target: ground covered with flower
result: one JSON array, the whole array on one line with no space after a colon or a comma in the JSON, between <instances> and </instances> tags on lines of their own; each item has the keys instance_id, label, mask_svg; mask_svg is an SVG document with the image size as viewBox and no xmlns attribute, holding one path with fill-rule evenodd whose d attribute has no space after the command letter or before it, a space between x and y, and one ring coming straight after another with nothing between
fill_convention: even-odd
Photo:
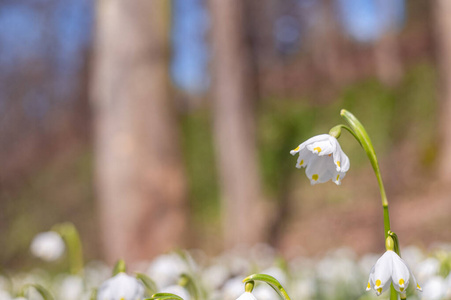
<instances>
[{"instance_id":1,"label":"ground covered with flower","mask_svg":"<svg viewBox=\"0 0 451 300\"><path fill-rule=\"evenodd\" d=\"M97 299L93 291L98 289L97 300L118 299L119 294L101 294L102 287L108 286L108 282L116 280L114 286L127 292L131 288L137 294L129 300L144 299L151 296L150 293L165 292L176 294L186 300L234 300L244 293L243 279L251 274L257 273L271 275L281 283L292 299L386 299L390 293L384 293L378 298L373 291L366 291L369 272L382 253L366 254L358 257L350 248L340 248L320 257L294 257L288 261L279 256L275 250L266 245L261 244L250 248L237 248L215 257L209 257L200 250L174 252L156 257L153 261L139 263L138 269L153 281L155 291L149 291L144 283L139 279L135 280L135 272L121 273L111 280L113 270L101 262L94 261L86 264L79 274L60 273L52 274L42 269L33 269L28 272L14 273L4 272L0 277L0 300L16 299L26 284L38 284L48 290L55 299ZM413 292L413 286L408 287L407 299L451 299L451 245L437 245L432 251L425 251L413 246L403 248L402 257L411 268L423 290L423 293ZM257 283L251 294L258 300L279 299L277 293L266 283ZM30 299L42 299L40 294L30 286L23 295ZM121 288L121 277L125 277L129 284Z\"/></svg>"}]
</instances>

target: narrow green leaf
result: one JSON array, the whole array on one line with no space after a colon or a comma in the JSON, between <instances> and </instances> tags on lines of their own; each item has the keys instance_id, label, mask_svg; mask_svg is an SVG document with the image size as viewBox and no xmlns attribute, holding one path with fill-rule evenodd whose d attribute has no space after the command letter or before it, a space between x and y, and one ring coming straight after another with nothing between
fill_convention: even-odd
<instances>
[{"instance_id":1,"label":"narrow green leaf","mask_svg":"<svg viewBox=\"0 0 451 300\"><path fill-rule=\"evenodd\" d=\"M150 298L145 299L147 300L158 300L156 299L165 300L182 300L184 299L179 296L174 294L168 293L158 293L151 296L153 297Z\"/></svg>"},{"instance_id":2,"label":"narrow green leaf","mask_svg":"<svg viewBox=\"0 0 451 300\"><path fill-rule=\"evenodd\" d=\"M158 289L156 284L151 278L144 274L140 273L136 273L136 278L137 278L142 281L148 293L148 295L152 295L156 293Z\"/></svg>"},{"instance_id":3,"label":"narrow green leaf","mask_svg":"<svg viewBox=\"0 0 451 300\"><path fill-rule=\"evenodd\" d=\"M24 295L26 290L31 287L35 288L43 298L45 300L54 300L54 298L50 292L41 285L37 284L27 284L23 286L22 290L21 295Z\"/></svg>"}]
</instances>

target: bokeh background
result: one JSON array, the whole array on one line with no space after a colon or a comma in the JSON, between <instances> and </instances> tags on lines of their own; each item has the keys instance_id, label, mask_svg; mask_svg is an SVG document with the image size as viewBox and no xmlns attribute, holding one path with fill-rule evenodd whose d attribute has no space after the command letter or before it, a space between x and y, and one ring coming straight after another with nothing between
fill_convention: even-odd
<instances>
[{"instance_id":1,"label":"bokeh background","mask_svg":"<svg viewBox=\"0 0 451 300\"><path fill-rule=\"evenodd\" d=\"M100 1L78 0L0 0L0 198L0 265L10 269L25 269L39 263L29 255L29 245L34 235L59 222L71 221L79 228L87 258L113 262L120 256L133 263L179 247L204 249L209 255L241 244L269 243L288 258L297 255L316 255L346 245L360 253L384 251L382 216L377 182L364 152L346 131L339 140L351 160L351 168L340 187L331 182L311 187L303 171L297 169L289 151L313 135L326 133L335 125L343 122L339 114L341 107L353 112L365 124L378 154L391 209L392 228L398 235L402 246L413 244L426 249L451 240L451 204L449 200L451 133L448 119L451 115L450 67L451 45L450 3L446 0L315 0L172 0Z\"/></svg>"}]
</instances>

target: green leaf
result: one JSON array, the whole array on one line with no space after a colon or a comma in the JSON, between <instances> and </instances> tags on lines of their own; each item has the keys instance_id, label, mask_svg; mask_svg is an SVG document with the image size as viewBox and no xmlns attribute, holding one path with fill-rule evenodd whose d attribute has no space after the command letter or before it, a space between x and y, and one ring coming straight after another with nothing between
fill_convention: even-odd
<instances>
[{"instance_id":1,"label":"green leaf","mask_svg":"<svg viewBox=\"0 0 451 300\"><path fill-rule=\"evenodd\" d=\"M93 288L90 296L90 300L97 300L97 288L94 288L94 290Z\"/></svg>"},{"instance_id":2,"label":"green leaf","mask_svg":"<svg viewBox=\"0 0 451 300\"><path fill-rule=\"evenodd\" d=\"M79 274L83 272L84 263L83 254L83 249L80 237L75 225L69 222L57 224L52 227L52 230L58 233L62 237L65 242L67 249L69 264L69 270L71 274Z\"/></svg>"},{"instance_id":3,"label":"green leaf","mask_svg":"<svg viewBox=\"0 0 451 300\"><path fill-rule=\"evenodd\" d=\"M242 282L247 283L253 281L261 281L266 283L270 285L279 295L282 299L286 300L290 300L290 298L285 290L278 280L271 276L266 274L254 274L247 277Z\"/></svg>"},{"instance_id":4,"label":"green leaf","mask_svg":"<svg viewBox=\"0 0 451 300\"><path fill-rule=\"evenodd\" d=\"M179 296L174 294L168 293L158 293L151 296L153 297L150 298L145 299L147 300L154 300L158 299L165 300L182 300L184 299Z\"/></svg>"},{"instance_id":5,"label":"green leaf","mask_svg":"<svg viewBox=\"0 0 451 300\"><path fill-rule=\"evenodd\" d=\"M27 284L23 286L22 290L21 295L24 295L26 290L31 287L35 288L43 298L45 300L54 300L54 298L50 292L42 286L38 284Z\"/></svg>"},{"instance_id":6,"label":"green leaf","mask_svg":"<svg viewBox=\"0 0 451 300\"><path fill-rule=\"evenodd\" d=\"M140 273L136 273L136 278L142 281L149 295L152 295L156 293L158 289L157 288L156 284L151 278L144 274Z\"/></svg>"}]
</instances>

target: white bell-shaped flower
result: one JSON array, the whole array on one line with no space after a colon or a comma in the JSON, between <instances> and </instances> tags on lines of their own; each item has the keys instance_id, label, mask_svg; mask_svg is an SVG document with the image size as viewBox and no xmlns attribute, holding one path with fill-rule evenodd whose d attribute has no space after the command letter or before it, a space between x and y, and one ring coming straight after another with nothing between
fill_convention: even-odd
<instances>
[{"instance_id":1,"label":"white bell-shaped flower","mask_svg":"<svg viewBox=\"0 0 451 300\"><path fill-rule=\"evenodd\" d=\"M120 273L115 276L105 281L99 288L97 296L97 300L140 300L144 298L144 286L140 281L135 278L124 273Z\"/></svg>"},{"instance_id":2,"label":"white bell-shaped flower","mask_svg":"<svg viewBox=\"0 0 451 300\"><path fill-rule=\"evenodd\" d=\"M47 232L40 233L35 236L31 244L30 249L33 255L47 261L52 261L56 260L61 257L65 250L65 244L62 238L58 233L51 231Z\"/></svg>"},{"instance_id":3,"label":"white bell-shaped flower","mask_svg":"<svg viewBox=\"0 0 451 300\"><path fill-rule=\"evenodd\" d=\"M417 283L415 278L406 264L393 250L387 250L377 261L371 270L367 287L367 291L374 289L377 295L379 295L388 289L392 282L396 291L404 294L411 280L418 290L422 290Z\"/></svg>"},{"instance_id":4,"label":"white bell-shaped flower","mask_svg":"<svg viewBox=\"0 0 451 300\"><path fill-rule=\"evenodd\" d=\"M245 292L238 298L236 299L238 300L257 300L255 296L250 292Z\"/></svg>"},{"instance_id":5,"label":"white bell-shaped flower","mask_svg":"<svg viewBox=\"0 0 451 300\"><path fill-rule=\"evenodd\" d=\"M338 185L340 185L342 180L345 176L350 166L350 162L348 157L342 150L336 138L328 134L321 134L313 137L302 143L297 147L289 152L293 155L299 152L299 155L296 166L297 168L306 167L306 174L312 185L325 182L331 180Z\"/></svg>"}]
</instances>

